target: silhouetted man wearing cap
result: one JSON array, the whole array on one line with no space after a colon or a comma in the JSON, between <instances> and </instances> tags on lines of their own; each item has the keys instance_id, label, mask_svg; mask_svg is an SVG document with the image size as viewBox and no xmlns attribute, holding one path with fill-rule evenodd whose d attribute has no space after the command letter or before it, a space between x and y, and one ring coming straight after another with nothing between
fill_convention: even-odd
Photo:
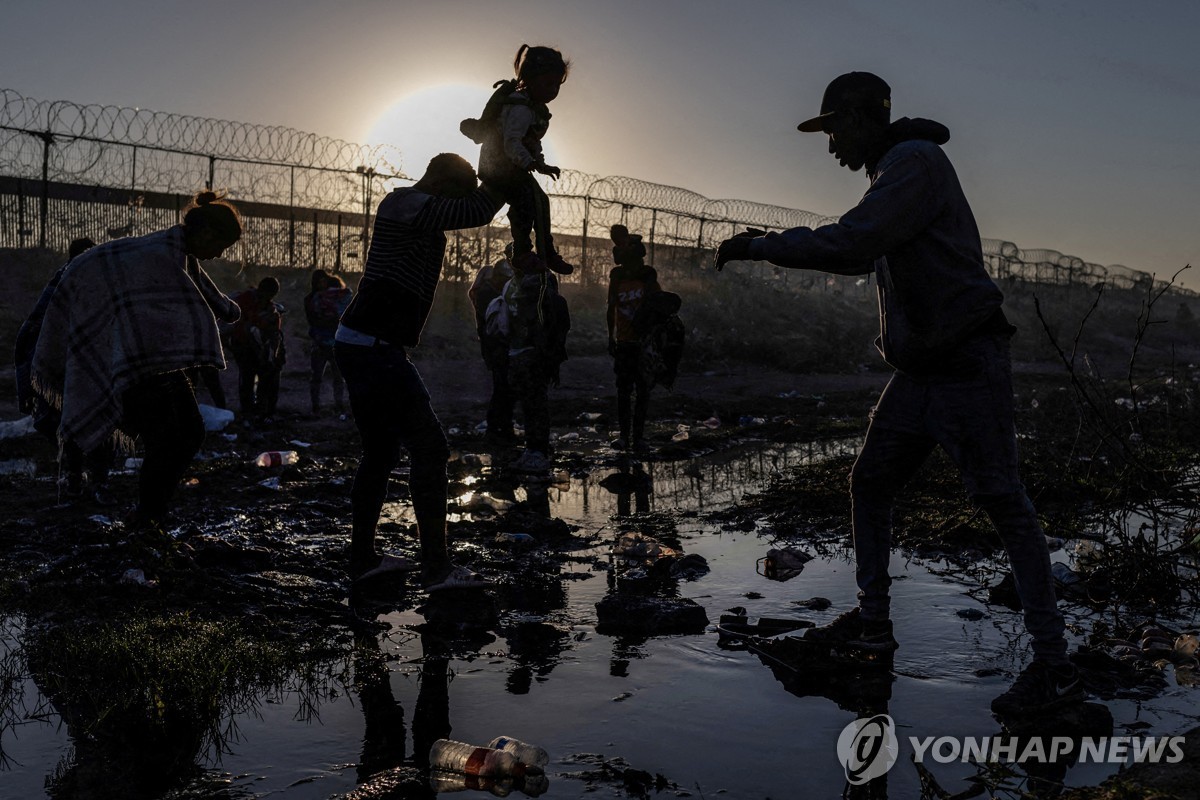
<instances>
[{"instance_id":1,"label":"silhouetted man wearing cap","mask_svg":"<svg viewBox=\"0 0 1200 800\"><path fill-rule=\"evenodd\" d=\"M843 275L876 274L881 326L877 347L895 371L877 404L851 476L852 516L859 606L822 627L810 629L805 638L885 654L896 649L889 610L891 514L898 492L939 444L956 463L972 500L987 512L1008 550L1035 658L1006 693L992 701L992 710L1001 715L1046 709L1084 697L1077 673L1067 659L1063 620L1057 609L1046 540L1019 476L1012 395L1009 340L1014 330L1001 311L1002 294L985 271L977 226L953 167L940 146L950 139L948 128L934 121L905 118L890 122L890 86L872 73L854 72L837 77L825 90L819 115L798 125L799 131L827 133L830 153L849 170L865 169L871 184L861 201L835 224L765 234L752 230L723 242L717 250L716 269L733 260L765 260L783 267L818 270Z\"/></svg>"}]
</instances>

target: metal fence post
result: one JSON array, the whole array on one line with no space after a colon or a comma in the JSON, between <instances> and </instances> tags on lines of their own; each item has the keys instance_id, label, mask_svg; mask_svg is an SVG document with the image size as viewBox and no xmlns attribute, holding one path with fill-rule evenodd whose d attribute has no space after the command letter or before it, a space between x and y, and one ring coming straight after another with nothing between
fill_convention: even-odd
<instances>
[{"instance_id":1,"label":"metal fence post","mask_svg":"<svg viewBox=\"0 0 1200 800\"><path fill-rule=\"evenodd\" d=\"M581 285L588 286L588 277L590 273L588 267L588 244L589 222L590 198L590 194L585 194L583 199L584 205L582 225L581 256L580 262L581 268L581 274L580 279Z\"/></svg>"},{"instance_id":2,"label":"metal fence post","mask_svg":"<svg viewBox=\"0 0 1200 800\"><path fill-rule=\"evenodd\" d=\"M216 156L209 156L208 159L209 165L208 176L206 184L206 189L213 191L215 179L215 168Z\"/></svg>"},{"instance_id":3,"label":"metal fence post","mask_svg":"<svg viewBox=\"0 0 1200 800\"><path fill-rule=\"evenodd\" d=\"M42 186L39 211L40 219L39 247L44 249L47 245L48 228L49 170L49 162L50 148L54 141L53 134L48 130L41 136L43 143L42 179Z\"/></svg>"},{"instance_id":4,"label":"metal fence post","mask_svg":"<svg viewBox=\"0 0 1200 800\"><path fill-rule=\"evenodd\" d=\"M650 265L653 266L655 262L655 239L657 216L657 209L651 209L652 211L651 224L649 233L650 245Z\"/></svg>"},{"instance_id":5,"label":"metal fence post","mask_svg":"<svg viewBox=\"0 0 1200 800\"><path fill-rule=\"evenodd\" d=\"M294 201L295 187L295 166L289 168L290 177L289 194L289 234L288 253L289 251L288 263L290 268L295 268L295 205Z\"/></svg>"}]
</instances>

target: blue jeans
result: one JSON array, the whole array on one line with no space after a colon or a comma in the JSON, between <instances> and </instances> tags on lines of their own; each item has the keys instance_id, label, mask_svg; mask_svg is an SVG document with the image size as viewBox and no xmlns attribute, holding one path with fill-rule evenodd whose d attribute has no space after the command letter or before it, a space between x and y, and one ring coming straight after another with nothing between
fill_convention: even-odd
<instances>
[{"instance_id":1,"label":"blue jeans","mask_svg":"<svg viewBox=\"0 0 1200 800\"><path fill-rule=\"evenodd\" d=\"M362 563L373 559L376 530L390 475L399 462L401 445L408 450L410 461L410 491L418 528L423 569L431 573L448 562L445 522L447 499L447 465L450 449L441 425L430 404L430 396L416 368L401 347L381 346L369 347L335 342L334 356L349 393L351 409L362 440L363 453L351 490L352 512L351 560Z\"/></svg>"},{"instance_id":2,"label":"blue jeans","mask_svg":"<svg viewBox=\"0 0 1200 800\"><path fill-rule=\"evenodd\" d=\"M1056 663L1065 660L1064 622L1057 608L1046 539L1019 475L1008 338L984 336L966 342L960 350L972 367L955 376L915 376L896 371L873 409L870 426L851 474L853 538L860 606L865 619L886 619L889 615L889 566L893 507L899 492L936 447L940 445L958 467L970 498L988 514L1008 553L1035 657Z\"/></svg>"}]
</instances>

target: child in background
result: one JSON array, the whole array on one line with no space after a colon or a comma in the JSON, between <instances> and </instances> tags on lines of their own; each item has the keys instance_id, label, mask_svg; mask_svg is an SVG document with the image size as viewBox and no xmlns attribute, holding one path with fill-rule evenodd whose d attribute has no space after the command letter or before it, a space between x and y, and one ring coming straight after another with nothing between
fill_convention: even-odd
<instances>
[{"instance_id":1,"label":"child in background","mask_svg":"<svg viewBox=\"0 0 1200 800\"><path fill-rule=\"evenodd\" d=\"M541 141L547 130L551 115L546 105L557 97L570 66L559 51L548 47L522 44L514 61L516 81L501 81L479 120L464 120L460 130L482 146L478 171L480 179L500 191L509 205L508 217L514 243L514 264L529 274L548 267L559 274L569 274L574 270L555 250L550 228L549 199L532 174L536 172L558 179L560 168L545 163Z\"/></svg>"},{"instance_id":2,"label":"child in background","mask_svg":"<svg viewBox=\"0 0 1200 800\"><path fill-rule=\"evenodd\" d=\"M644 433L651 384L643 367L643 342L635 320L647 298L660 291L656 270L644 262L646 251L640 235L631 235L625 225L617 224L610 228L610 237L614 244L612 252L616 265L610 272L607 309L609 352L613 359L617 385L619 437L610 444L614 449L625 451L631 446L641 452L646 448Z\"/></svg>"},{"instance_id":3,"label":"child in background","mask_svg":"<svg viewBox=\"0 0 1200 800\"><path fill-rule=\"evenodd\" d=\"M339 276L317 269L312 274L310 294L305 297L304 304L311 344L310 355L310 398L312 415L320 415L320 397L324 374L328 366L331 370L335 413L342 414L344 410L343 381L334 357L334 337L342 314L351 302L353 293Z\"/></svg>"}]
</instances>

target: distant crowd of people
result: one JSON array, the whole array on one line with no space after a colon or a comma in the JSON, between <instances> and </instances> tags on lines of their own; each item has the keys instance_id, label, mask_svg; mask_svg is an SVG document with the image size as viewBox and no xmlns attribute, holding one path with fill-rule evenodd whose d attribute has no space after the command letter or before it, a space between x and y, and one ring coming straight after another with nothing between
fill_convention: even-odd
<instances>
[{"instance_id":1,"label":"distant crowd of people","mask_svg":"<svg viewBox=\"0 0 1200 800\"><path fill-rule=\"evenodd\" d=\"M989 515L1009 552L1035 659L992 708L999 713L1048 706L1082 697L1078 674L1067 659L1063 620L1056 607L1046 539L1019 476L1008 342L1013 330L1001 310L1002 295L987 273L972 212L943 146L949 129L928 119L891 119L891 89L876 75L854 71L829 83L818 115L797 127L827 135L829 152L851 171L864 170L871 183L861 201L833 224L771 233L751 229L720 243L715 268L734 261L765 260L782 267L877 277L881 318L879 350L894 372L875 409L850 481L859 607L804 635L813 642L885 654L898 648L891 626L889 568L892 510L907 480L938 446L958 465L972 500ZM490 582L450 559L446 539L448 441L408 350L418 345L440 278L448 231L487 225L506 202L513 239L504 259L481 269L470 291L484 363L493 376L486 434L498 443L515 442L514 407L523 410L524 449L511 467L536 474L552 464L548 391L560 378L571 320L557 277L574 272L552 241L549 202L533 173L558 178L559 168L546 164L541 143L570 64L553 48L521 46L512 79L499 83L479 119L464 120L461 130L481 145L479 171L457 154L438 154L415 185L394 190L379 203L363 274L354 293L334 274L314 272L305 308L311 342L310 406L320 410L323 374L332 372L334 410L342 409L344 387L364 447L351 491L350 575L359 581L389 572L418 571L425 590L481 589ZM274 416L285 355L277 279L269 277L231 299L222 293L199 265L237 243L243 229L235 206L209 190L198 194L179 225L141 237L73 245L71 261L55 274L17 340L20 405L60 444L64 493L79 497L89 473L95 500L106 499L105 473L114 447L135 437L146 451L130 526L158 526L205 433L189 373L207 384L225 364L220 325L229 325L228 348L238 367L238 396L244 415ZM640 237L618 224L610 230L613 247L605 318L617 387L618 451L647 451L648 398L654 384L674 381L682 338L678 296L663 290ZM375 534L390 479L404 449L409 454L411 499L421 546L416 561L378 551Z\"/></svg>"}]
</instances>

